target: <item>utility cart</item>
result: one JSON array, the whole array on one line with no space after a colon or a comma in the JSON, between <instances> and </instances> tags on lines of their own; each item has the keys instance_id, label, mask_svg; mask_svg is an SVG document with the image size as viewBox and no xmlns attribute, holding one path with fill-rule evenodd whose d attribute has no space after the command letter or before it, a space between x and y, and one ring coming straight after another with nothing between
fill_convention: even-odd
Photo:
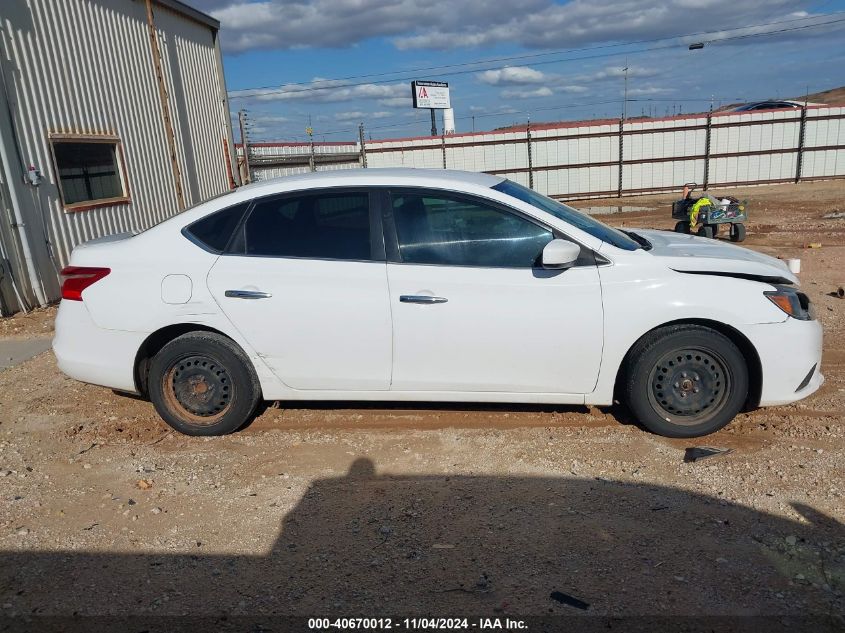
<instances>
[{"instance_id":1,"label":"utility cart","mask_svg":"<svg viewBox=\"0 0 845 633\"><path fill-rule=\"evenodd\" d=\"M743 242L746 234L744 223L748 220L747 209L747 201L741 201L729 196L720 196L707 191L698 196L692 196L693 192L698 185L694 183L686 183L684 187L683 198L673 203L672 208L672 218L677 220L674 231L681 233L690 233L694 231L700 236L711 238L718 236L719 226L723 224L729 224L729 239L734 242Z\"/></svg>"}]
</instances>

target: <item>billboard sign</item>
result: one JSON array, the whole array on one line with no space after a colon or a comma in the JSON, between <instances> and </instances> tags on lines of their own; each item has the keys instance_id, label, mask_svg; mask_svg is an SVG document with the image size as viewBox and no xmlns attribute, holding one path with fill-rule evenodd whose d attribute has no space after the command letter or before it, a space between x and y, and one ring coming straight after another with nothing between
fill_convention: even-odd
<instances>
[{"instance_id":1,"label":"billboard sign","mask_svg":"<svg viewBox=\"0 0 845 633\"><path fill-rule=\"evenodd\" d=\"M444 82L424 81L412 81L411 85L413 97L413 108L436 109L447 109L451 107L450 103L449 84Z\"/></svg>"}]
</instances>

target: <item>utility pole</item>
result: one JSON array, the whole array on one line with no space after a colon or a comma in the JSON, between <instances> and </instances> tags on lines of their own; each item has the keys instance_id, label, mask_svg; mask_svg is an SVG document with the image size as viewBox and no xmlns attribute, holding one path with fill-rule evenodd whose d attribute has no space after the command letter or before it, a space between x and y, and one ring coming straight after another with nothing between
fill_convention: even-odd
<instances>
[{"instance_id":1,"label":"utility pole","mask_svg":"<svg viewBox=\"0 0 845 633\"><path fill-rule=\"evenodd\" d=\"M244 173L244 179L247 184L252 182L251 169L249 159L249 152L248 139L246 129L247 127L246 122L247 114L245 110L241 109L238 113L239 124L242 146Z\"/></svg>"},{"instance_id":2,"label":"utility pole","mask_svg":"<svg viewBox=\"0 0 845 633\"><path fill-rule=\"evenodd\" d=\"M628 67L627 56L626 58L625 67L623 68L624 74L624 82L623 105L622 118L623 122L626 118L627 98Z\"/></svg>"}]
</instances>

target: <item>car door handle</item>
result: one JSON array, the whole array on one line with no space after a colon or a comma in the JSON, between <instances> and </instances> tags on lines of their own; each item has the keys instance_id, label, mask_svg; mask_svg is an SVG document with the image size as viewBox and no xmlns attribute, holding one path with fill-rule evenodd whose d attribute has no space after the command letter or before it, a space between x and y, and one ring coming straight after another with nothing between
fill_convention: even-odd
<instances>
[{"instance_id":1,"label":"car door handle","mask_svg":"<svg viewBox=\"0 0 845 633\"><path fill-rule=\"evenodd\" d=\"M400 302L405 303L432 304L446 303L449 300L443 297L423 295L400 295Z\"/></svg>"},{"instance_id":2,"label":"car door handle","mask_svg":"<svg viewBox=\"0 0 845 633\"><path fill-rule=\"evenodd\" d=\"M270 292L243 290L226 290L224 294L226 298L255 299L260 299L273 297Z\"/></svg>"}]
</instances>

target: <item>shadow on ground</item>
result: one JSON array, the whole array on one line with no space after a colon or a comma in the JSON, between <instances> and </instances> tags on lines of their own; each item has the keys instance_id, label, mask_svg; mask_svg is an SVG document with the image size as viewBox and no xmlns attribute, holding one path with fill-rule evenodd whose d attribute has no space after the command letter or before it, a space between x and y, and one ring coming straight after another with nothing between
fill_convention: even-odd
<instances>
[{"instance_id":1,"label":"shadow on ground","mask_svg":"<svg viewBox=\"0 0 845 633\"><path fill-rule=\"evenodd\" d=\"M371 461L358 458L346 476L317 480L285 519L274 547L267 555L135 554L0 552L0 595L6 615L201 615L236 623L238 614L442 616L679 615L780 616L776 620L842 613L844 525L805 506L795 506L807 522L795 522L674 488L593 479L512 477L376 475ZM2 620L7 629L22 621Z\"/></svg>"}]
</instances>

